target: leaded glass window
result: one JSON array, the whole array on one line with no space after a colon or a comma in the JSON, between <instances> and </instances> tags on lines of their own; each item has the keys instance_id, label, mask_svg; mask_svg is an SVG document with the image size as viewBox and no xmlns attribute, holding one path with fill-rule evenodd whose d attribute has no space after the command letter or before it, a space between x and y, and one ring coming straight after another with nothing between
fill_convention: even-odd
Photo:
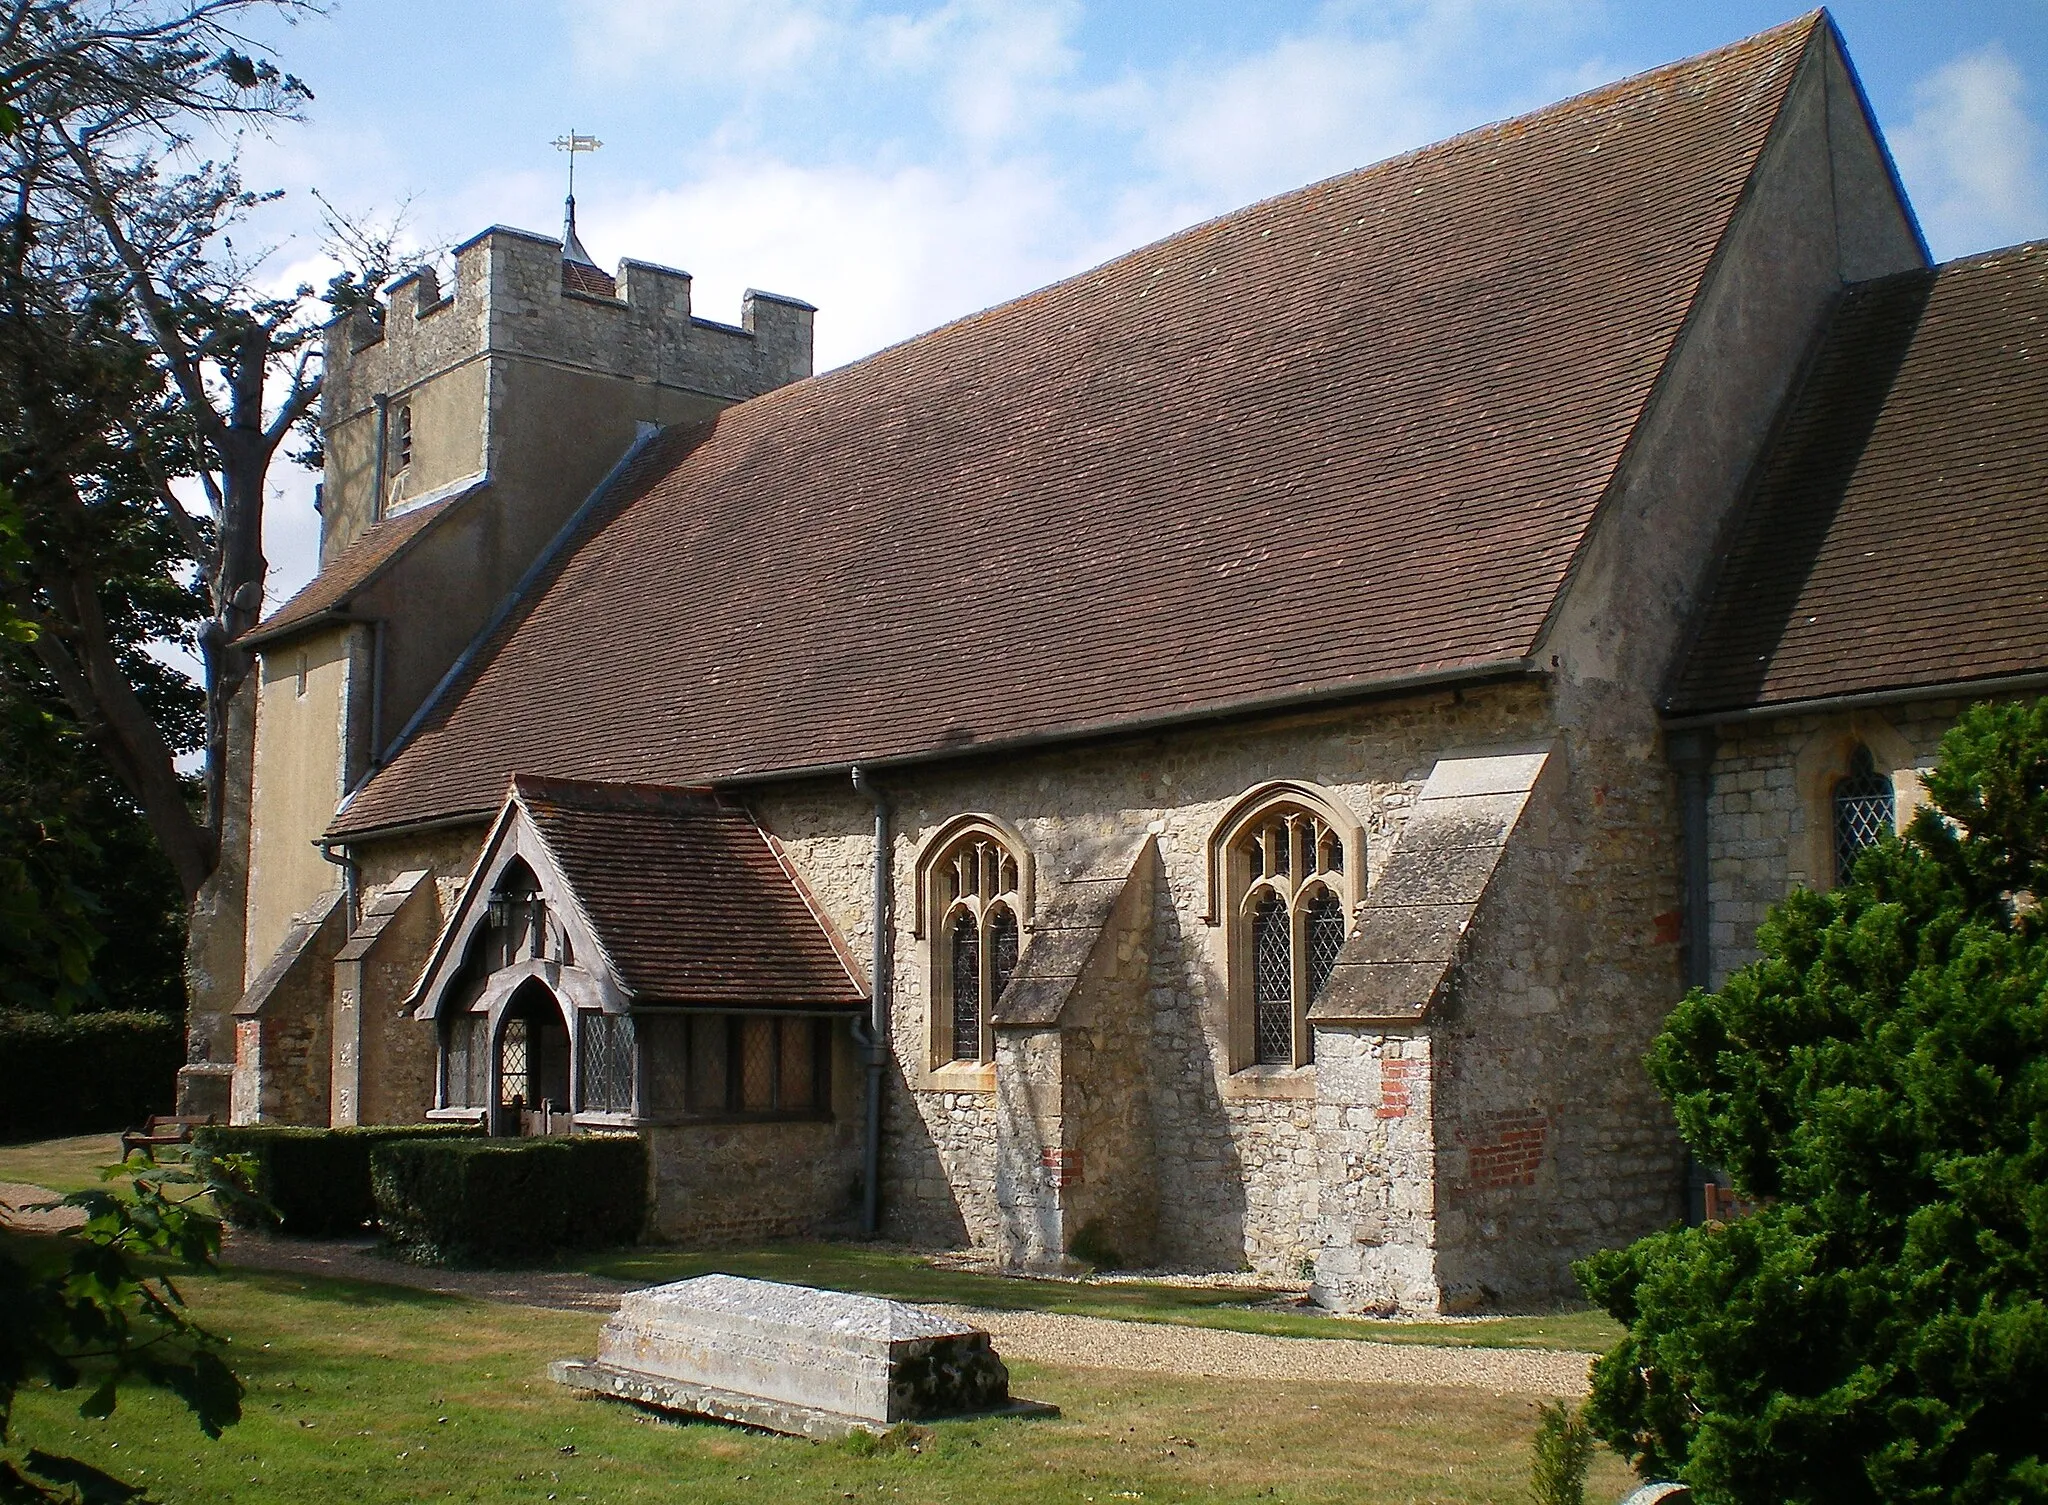
<instances>
[{"instance_id":1,"label":"leaded glass window","mask_svg":"<svg viewBox=\"0 0 2048 1505\"><path fill-rule=\"evenodd\" d=\"M489 1101L490 1062L489 1055L489 1021L485 1015L465 1013L453 1016L448 1022L444 1077L444 1104L450 1107L486 1107Z\"/></svg>"},{"instance_id":2,"label":"leaded glass window","mask_svg":"<svg viewBox=\"0 0 2048 1505\"><path fill-rule=\"evenodd\" d=\"M934 1055L941 1061L979 1062L991 1058L990 1020L995 1006L1018 968L1021 948L1020 921L1022 910L1019 856L992 832L977 824L934 856L925 869L928 934L932 937L932 976L937 1040Z\"/></svg>"},{"instance_id":3,"label":"leaded glass window","mask_svg":"<svg viewBox=\"0 0 2048 1505\"><path fill-rule=\"evenodd\" d=\"M499 1100L500 1106L511 1107L515 1102L523 1105L530 1102L530 1036L529 1021L524 1018L513 1018L504 1025L500 1046Z\"/></svg>"},{"instance_id":4,"label":"leaded glass window","mask_svg":"<svg viewBox=\"0 0 2048 1505\"><path fill-rule=\"evenodd\" d=\"M701 1117L807 1115L829 1108L831 1020L793 1015L640 1014L635 1021L638 1042L647 1059L648 1113L663 1117Z\"/></svg>"},{"instance_id":5,"label":"leaded glass window","mask_svg":"<svg viewBox=\"0 0 2048 1505\"><path fill-rule=\"evenodd\" d=\"M1837 781L1833 794L1833 814L1837 881L1847 880L1857 856L1895 830L1895 791L1891 779L1877 769L1868 747L1859 744L1852 755L1848 775Z\"/></svg>"},{"instance_id":6,"label":"leaded glass window","mask_svg":"<svg viewBox=\"0 0 2048 1505\"><path fill-rule=\"evenodd\" d=\"M1346 937L1351 880L1346 877L1345 835L1318 811L1283 801L1232 828L1224 858L1236 923L1243 927L1232 943L1233 1006L1236 1020L1233 1053L1241 1064L1288 1067L1309 1064L1313 1036L1306 1019L1309 1004L1330 976Z\"/></svg>"},{"instance_id":7,"label":"leaded glass window","mask_svg":"<svg viewBox=\"0 0 2048 1505\"><path fill-rule=\"evenodd\" d=\"M653 1014L641 1016L636 1025L636 1036L646 1061L646 1085L649 1111L656 1116L686 1112L690 1098L690 1019L686 1016Z\"/></svg>"},{"instance_id":8,"label":"leaded glass window","mask_svg":"<svg viewBox=\"0 0 2048 1505\"><path fill-rule=\"evenodd\" d=\"M1256 1047L1255 1060L1260 1064L1293 1065L1294 1055L1293 970L1290 920L1286 904L1275 892L1265 891L1254 913L1252 926Z\"/></svg>"},{"instance_id":9,"label":"leaded glass window","mask_svg":"<svg viewBox=\"0 0 2048 1505\"><path fill-rule=\"evenodd\" d=\"M632 1017L585 1010L578 1014L580 1097L582 1110L592 1112L629 1113L633 1108L634 1045L636 1039Z\"/></svg>"},{"instance_id":10,"label":"leaded glass window","mask_svg":"<svg viewBox=\"0 0 2048 1505\"><path fill-rule=\"evenodd\" d=\"M951 979L952 1003L952 1055L954 1059L979 1060L981 1051L981 1024L984 1003L981 970L980 924L976 916L964 909L955 914L952 926L952 956Z\"/></svg>"},{"instance_id":11,"label":"leaded glass window","mask_svg":"<svg viewBox=\"0 0 2048 1505\"><path fill-rule=\"evenodd\" d=\"M1346 923L1343 904L1336 894L1324 888L1309 903L1306 921L1308 959L1307 1000L1312 1002L1329 978L1346 937Z\"/></svg>"}]
</instances>

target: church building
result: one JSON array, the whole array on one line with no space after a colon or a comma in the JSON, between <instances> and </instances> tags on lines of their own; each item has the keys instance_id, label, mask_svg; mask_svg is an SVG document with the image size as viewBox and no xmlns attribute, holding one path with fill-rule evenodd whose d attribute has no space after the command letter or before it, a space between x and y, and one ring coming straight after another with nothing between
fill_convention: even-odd
<instances>
[{"instance_id":1,"label":"church building","mask_svg":"<svg viewBox=\"0 0 2048 1505\"><path fill-rule=\"evenodd\" d=\"M235 750L230 856L202 903L184 1107L253 1123L479 1122L496 1134L637 1133L651 1151L651 1237L698 1244L866 1232L926 1248L973 1246L1018 1271L1101 1264L1303 1273L1334 1309L1430 1312L1541 1303L1571 1294L1570 1261L1685 1217L1692 1169L1641 1061L1676 999L1749 959L1758 919L1792 885L1822 886L1911 812L1941 733L1971 700L2048 689L2048 245L1933 265L1836 29L1820 12L1724 49L1251 206L836 370L811 374L812 307L754 292L735 328L696 316L687 274L632 260L607 273L565 236L492 228L457 249L451 289L418 271L328 332L320 574L247 637L259 657Z\"/></svg>"}]
</instances>

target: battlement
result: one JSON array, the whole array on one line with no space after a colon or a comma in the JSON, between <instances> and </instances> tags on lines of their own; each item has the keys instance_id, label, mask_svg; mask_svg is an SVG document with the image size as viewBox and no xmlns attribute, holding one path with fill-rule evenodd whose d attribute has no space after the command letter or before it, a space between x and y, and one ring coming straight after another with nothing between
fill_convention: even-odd
<instances>
[{"instance_id":1,"label":"battlement","mask_svg":"<svg viewBox=\"0 0 2048 1505\"><path fill-rule=\"evenodd\" d=\"M419 269L389 285L383 304L338 319L327 329L322 428L331 428L370 411L378 395L401 401L409 389L466 362L486 357L520 358L697 393L722 402L742 400L811 374L813 307L799 300L749 291L738 327L694 317L689 273L639 260L620 261L611 296L584 288L603 286L602 272L569 286L560 240L496 225L456 247L454 289L444 294L432 269Z\"/></svg>"}]
</instances>

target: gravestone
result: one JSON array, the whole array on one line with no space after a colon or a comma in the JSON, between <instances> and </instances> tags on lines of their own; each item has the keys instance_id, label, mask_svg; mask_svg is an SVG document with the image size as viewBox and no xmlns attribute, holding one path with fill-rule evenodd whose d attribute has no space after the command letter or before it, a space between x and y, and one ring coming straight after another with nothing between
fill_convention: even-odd
<instances>
[{"instance_id":1,"label":"gravestone","mask_svg":"<svg viewBox=\"0 0 2048 1505\"><path fill-rule=\"evenodd\" d=\"M604 1327L595 1359L556 1361L549 1375L568 1386L653 1407L812 1437L838 1437L857 1430L880 1432L901 1421L993 1414L1057 1414L1055 1408L1010 1398L1007 1372L985 1331L918 1307L879 1298L724 1275L709 1275L629 1293Z\"/></svg>"},{"instance_id":2,"label":"gravestone","mask_svg":"<svg viewBox=\"0 0 2048 1505\"><path fill-rule=\"evenodd\" d=\"M1659 1482L1646 1484L1633 1491L1623 1500L1622 1505L1689 1505L1693 1497L1689 1487L1681 1483Z\"/></svg>"}]
</instances>

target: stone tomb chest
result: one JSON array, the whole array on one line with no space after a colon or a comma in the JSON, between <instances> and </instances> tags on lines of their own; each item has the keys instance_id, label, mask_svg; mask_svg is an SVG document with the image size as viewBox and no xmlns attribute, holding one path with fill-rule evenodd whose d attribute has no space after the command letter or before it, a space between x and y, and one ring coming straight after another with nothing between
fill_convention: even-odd
<instances>
[{"instance_id":1,"label":"stone tomb chest","mask_svg":"<svg viewBox=\"0 0 2048 1505\"><path fill-rule=\"evenodd\" d=\"M882 1431L899 1421L992 1414L1056 1414L1054 1408L1010 1399L1006 1371L983 1330L914 1306L879 1298L723 1275L709 1275L628 1293L603 1329L596 1359L557 1361L549 1374L565 1385L642 1404L804 1436L835 1437L857 1430Z\"/></svg>"}]
</instances>

